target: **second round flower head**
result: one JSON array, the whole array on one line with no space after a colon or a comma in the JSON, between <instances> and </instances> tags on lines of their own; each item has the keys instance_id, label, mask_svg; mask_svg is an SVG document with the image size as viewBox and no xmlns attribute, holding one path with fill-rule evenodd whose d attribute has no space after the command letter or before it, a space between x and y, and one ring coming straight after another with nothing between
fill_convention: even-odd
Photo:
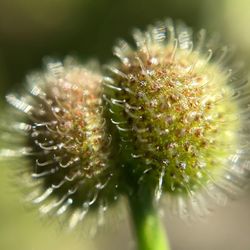
<instances>
[{"instance_id":1,"label":"second round flower head","mask_svg":"<svg viewBox=\"0 0 250 250\"><path fill-rule=\"evenodd\" d=\"M104 78L105 92L104 97L109 106L111 121L119 132L120 142L122 147L123 157L127 162L127 166L134 174L141 185L147 185L155 194L156 201L160 198L162 193L175 194L179 196L191 195L198 190L205 190L209 196L215 197L224 192L229 193L235 193L241 184L247 164L248 136L244 130L248 118L247 113L249 94L249 87L246 80L235 71L231 72L226 63L227 59L226 48L219 48L214 46L214 40L206 41L204 31L200 31L198 39L193 41L192 31L183 24L174 26L172 21L168 20L155 26L150 26L145 33L138 30L134 32L136 48L132 48L125 41L121 41L114 49L114 54L121 60L108 67L111 73Z\"/></svg>"},{"instance_id":2,"label":"second round flower head","mask_svg":"<svg viewBox=\"0 0 250 250\"><path fill-rule=\"evenodd\" d=\"M12 94L7 96L8 102L17 109L15 118L19 119L20 123L14 122L17 133L22 135L26 144L22 156L29 160L26 171L22 170L30 183L32 177L38 187L33 189L32 195L33 203L41 204L40 211L44 213L53 213L59 215L70 209L70 227L74 226L85 217L88 210L96 210L104 212L107 205L117 199L117 173L111 145L111 137L107 130L106 122L103 117L104 110L102 106L101 86L102 76L69 59L64 64L57 62L48 63L46 72L28 75L29 92L23 94L20 98ZM21 146L16 149L21 150Z\"/></svg>"}]
</instances>

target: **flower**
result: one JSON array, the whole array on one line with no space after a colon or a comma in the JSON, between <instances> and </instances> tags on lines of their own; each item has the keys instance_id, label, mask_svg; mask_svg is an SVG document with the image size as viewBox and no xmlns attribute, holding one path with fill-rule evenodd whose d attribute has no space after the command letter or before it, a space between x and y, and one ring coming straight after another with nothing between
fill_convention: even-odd
<instances>
[{"instance_id":1,"label":"flower","mask_svg":"<svg viewBox=\"0 0 250 250\"><path fill-rule=\"evenodd\" d=\"M200 31L197 40L193 38L192 30L183 24L174 25L170 19L154 26L149 26L146 32L135 30L133 34L136 46L132 47L122 39L114 49L114 54L120 59L108 66L109 71L104 78L104 98L109 108L111 121L118 132L122 149L123 159L127 168L134 173L135 177L142 187L151 188L157 202L164 192L182 203L190 196L201 203L209 196L219 202L227 194L232 194L238 191L242 185L249 163L248 153L249 149L248 144L249 134L247 128L249 121L248 109L249 105L249 85L243 73L229 62L229 54L226 47L218 48L219 44L213 39L207 41L204 30Z\"/></svg>"},{"instance_id":2,"label":"flower","mask_svg":"<svg viewBox=\"0 0 250 250\"><path fill-rule=\"evenodd\" d=\"M39 210L43 213L60 215L68 211L70 216L69 224L72 228L85 217L88 211L98 210L102 215L106 210L107 206L117 200L118 194L118 183L117 179L118 173L113 155L114 151L111 145L111 136L107 131L106 121L103 116L104 110L102 105L101 86L102 77L100 73L90 70L71 59L67 59L64 63L58 62L51 62L47 64L44 72L29 75L27 79L28 85L28 90L19 96L10 93L6 98L16 111L11 110L13 118L9 123L10 129L9 135L22 138L21 143L14 149L4 149L5 155L10 156L16 155L29 161L26 168L21 168L22 176L25 180L26 184L31 182L33 186L30 196L33 203L41 205Z\"/></svg>"}]
</instances>

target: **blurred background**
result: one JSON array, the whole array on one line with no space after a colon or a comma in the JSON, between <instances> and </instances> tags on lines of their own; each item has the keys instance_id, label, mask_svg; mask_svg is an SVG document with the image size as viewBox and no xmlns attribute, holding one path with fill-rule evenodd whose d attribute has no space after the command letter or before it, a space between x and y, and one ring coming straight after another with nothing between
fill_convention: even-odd
<instances>
[{"instance_id":1,"label":"blurred background","mask_svg":"<svg viewBox=\"0 0 250 250\"><path fill-rule=\"evenodd\" d=\"M206 28L211 34L215 31L219 32L227 43L236 45L239 55L250 65L250 35L249 31L250 15L250 0L244 0L173 0L128 0L124 1L114 0L45 0L41 1L29 0L0 0L0 107L4 106L4 97L7 92L14 90L24 81L26 74L41 67L44 56L51 56L62 60L67 54L74 55L84 61L97 56L103 64L110 59L112 52L112 47L117 38L122 37L130 41L132 28L136 27L143 28L149 24L167 17L182 20L195 29ZM101 249L118 250L133 249L133 239L129 223L128 216L116 226L116 230L109 228L93 239L88 239L72 234L62 232L56 222L45 223L39 219L37 213L26 209L20 201L20 193L13 187L11 179L11 167L6 165L0 165L0 250L7 250L67 250L81 250L85 249L92 250ZM164 218L173 250L250 250L250 197L249 193L235 201L231 201L226 207L216 209L206 220L189 224L167 213Z\"/></svg>"}]
</instances>

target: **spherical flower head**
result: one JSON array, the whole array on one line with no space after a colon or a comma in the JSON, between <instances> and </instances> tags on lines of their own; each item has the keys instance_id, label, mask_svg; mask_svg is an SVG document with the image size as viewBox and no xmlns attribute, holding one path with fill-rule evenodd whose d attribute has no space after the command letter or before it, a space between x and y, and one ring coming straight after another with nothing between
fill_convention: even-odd
<instances>
[{"instance_id":1,"label":"spherical flower head","mask_svg":"<svg viewBox=\"0 0 250 250\"><path fill-rule=\"evenodd\" d=\"M59 215L68 210L73 211L70 222L71 227L84 218L88 210L94 210L98 209L104 212L107 205L117 199L117 174L111 146L111 137L107 130L106 123L103 114L101 87L102 76L98 73L92 71L68 58L64 63L58 62L47 63L47 68L44 72L30 75L28 77L29 92L24 94L19 98L12 94L7 96L7 101L18 110L17 114L21 117L22 122L16 124L17 130L21 133L25 132L24 136L26 143L22 155L26 155L30 162L27 167L26 176L37 183L38 188L33 190L32 195L33 203L41 204L40 211L44 213L53 213Z\"/></svg>"},{"instance_id":2,"label":"spherical flower head","mask_svg":"<svg viewBox=\"0 0 250 250\"><path fill-rule=\"evenodd\" d=\"M205 44L205 32L201 30L199 39L193 41L191 30L182 24L175 27L170 20L151 27L144 33L138 30L133 33L137 48L130 47L125 41L121 41L114 49L114 54L121 60L108 67L111 73L104 78L105 92L104 99L109 103L111 120L119 132L124 159L128 159L127 164L138 178L138 182L142 182L154 190L157 201L163 192L171 194L191 194L202 187L207 187L211 183L224 188L228 180L235 179L226 190L231 191L238 180L236 176L241 176L245 164L235 167L241 160L233 161L234 155L241 157L243 145L241 140L244 136L244 116L242 115L247 107L245 96L241 99L242 91L246 90L246 81L238 78L229 71L225 65L226 52L225 47L219 57L218 49L213 51L212 42ZM249 97L248 90L244 93Z\"/></svg>"}]
</instances>

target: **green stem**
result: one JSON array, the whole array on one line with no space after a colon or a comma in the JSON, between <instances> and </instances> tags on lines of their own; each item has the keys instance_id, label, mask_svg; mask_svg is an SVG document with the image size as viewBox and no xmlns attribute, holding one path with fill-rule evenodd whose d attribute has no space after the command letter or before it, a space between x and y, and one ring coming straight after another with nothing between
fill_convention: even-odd
<instances>
[{"instance_id":1,"label":"green stem","mask_svg":"<svg viewBox=\"0 0 250 250\"><path fill-rule=\"evenodd\" d=\"M165 231L159 219L157 211L154 206L152 197L148 193L144 192L144 195L140 193L131 195L129 197L129 202L131 210L132 218L134 225L134 229L137 240L138 250L170 250L170 248Z\"/></svg>"}]
</instances>

